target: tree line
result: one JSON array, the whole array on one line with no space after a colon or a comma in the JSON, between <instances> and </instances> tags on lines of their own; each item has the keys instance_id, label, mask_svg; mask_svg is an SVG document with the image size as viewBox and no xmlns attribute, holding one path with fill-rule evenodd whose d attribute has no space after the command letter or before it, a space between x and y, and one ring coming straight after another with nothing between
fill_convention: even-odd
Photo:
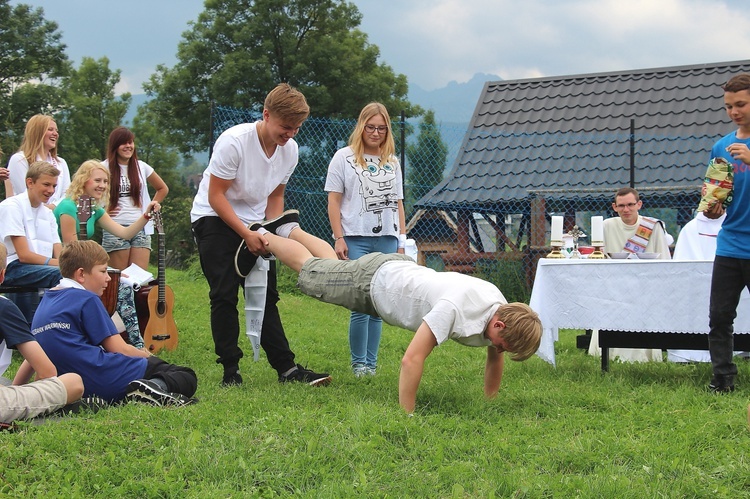
<instances>
[{"instance_id":1,"label":"tree line","mask_svg":"<svg viewBox=\"0 0 750 499\"><path fill-rule=\"evenodd\" d=\"M205 9L183 34L177 48L177 62L172 68L160 64L143 87L150 100L140 106L130 128L134 131L139 158L152 165L171 188L164 205L165 215L175 223L167 225L167 249L183 257L193 253L188 217L193 194L179 171L192 161L189 155L208 150L212 142L210 120L212 106L228 106L260 112L267 92L281 80L304 92L315 118L355 119L364 105L374 100L385 104L392 116L423 117L418 138L405 146L410 173L406 180L416 188L406 196L408 207L442 179L447 152L432 114L407 101L408 79L379 60L380 51L359 28L362 16L354 4L340 0L225 0L206 3ZM44 10L23 4L12 6L8 0L0 0L0 124L0 143L6 159L19 148L27 118L38 113L53 115L60 131L59 154L67 160L72 172L86 159L104 159L109 131L122 124L131 102L131 94L114 95L122 71L110 68L109 59L84 57L76 68L67 57L58 24L44 18Z\"/></svg>"}]
</instances>

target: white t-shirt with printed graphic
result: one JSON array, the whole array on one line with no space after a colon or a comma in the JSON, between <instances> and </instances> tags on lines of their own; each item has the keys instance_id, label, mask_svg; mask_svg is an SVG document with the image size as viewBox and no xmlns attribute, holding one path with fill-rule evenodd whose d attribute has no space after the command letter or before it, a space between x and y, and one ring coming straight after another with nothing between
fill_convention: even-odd
<instances>
[{"instance_id":1,"label":"white t-shirt with printed graphic","mask_svg":"<svg viewBox=\"0 0 750 499\"><path fill-rule=\"evenodd\" d=\"M136 206L131 197L131 185L128 174L128 165L119 164L120 170L119 183L120 181L120 196L118 202L118 211L110 215L113 220L121 225L128 226L138 220L143 214L151 201L150 195L148 192L148 186L147 179L154 173L154 169L148 164L142 161L138 160L138 164L141 187L140 195L141 207ZM149 222L145 228L146 234L153 234L153 223ZM105 160L101 163L108 169L108 160Z\"/></svg>"},{"instance_id":2,"label":"white t-shirt with printed graphic","mask_svg":"<svg viewBox=\"0 0 750 499\"><path fill-rule=\"evenodd\" d=\"M401 169L397 158L393 157L391 161L380 166L380 156L364 155L367 166L363 167L355 163L355 157L352 148L347 146L337 151L330 162L324 191L329 192L337 192L342 194L341 207L341 222L345 236L366 236L373 237L385 235L399 236L399 224L398 201L403 199L403 185Z\"/></svg>"}]
</instances>

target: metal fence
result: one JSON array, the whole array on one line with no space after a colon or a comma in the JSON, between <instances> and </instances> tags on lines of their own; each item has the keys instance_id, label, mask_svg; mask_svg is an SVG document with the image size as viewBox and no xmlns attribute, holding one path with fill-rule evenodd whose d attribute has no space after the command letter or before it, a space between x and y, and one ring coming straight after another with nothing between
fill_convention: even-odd
<instances>
[{"instance_id":1,"label":"metal fence","mask_svg":"<svg viewBox=\"0 0 750 499\"><path fill-rule=\"evenodd\" d=\"M503 207L483 210L471 204L429 208L430 191L453 166L467 135L467 126L455 125L428 126L418 120L393 120L394 139L403 166L407 229L409 236L415 239L420 252L420 262L438 270L450 270L469 273L496 283L509 300L528 301L537 259L549 252L549 220L552 215L565 215L567 231L575 224L588 235L591 216L602 215L606 218L616 216L610 207L615 189L627 185L628 174L624 174L625 183L594 189L578 188L572 184L557 190L526 186L527 199L507 202L499 190L497 205ZM286 207L300 209L302 226L309 232L331 242L331 230L327 215L327 194L324 189L328 165L336 150L344 146L357 121L309 118L295 138L300 147L299 164L286 188ZM677 188L662 188L646 182L644 188L635 185L647 200L658 198L658 202L646 202L640 214L663 219L669 233L676 239L681 227L692 218L699 199L700 173ZM248 110L215 106L212 112L212 135L214 140L226 129L236 124L258 120L261 114ZM555 140L569 141L562 146L572 148L601 141L593 134L579 134L573 139L559 135ZM427 185L416 182L415 168L425 168L425 160L440 174ZM419 148L421 133L440 137L432 152ZM699 141L693 140L692 147L706 155L716 137L702 137ZM509 134L501 140L533 141L533 137ZM653 140L652 148L664 148L664 140ZM630 163L638 153L637 148L630 147ZM540 203L544 199L556 200Z\"/></svg>"}]
</instances>

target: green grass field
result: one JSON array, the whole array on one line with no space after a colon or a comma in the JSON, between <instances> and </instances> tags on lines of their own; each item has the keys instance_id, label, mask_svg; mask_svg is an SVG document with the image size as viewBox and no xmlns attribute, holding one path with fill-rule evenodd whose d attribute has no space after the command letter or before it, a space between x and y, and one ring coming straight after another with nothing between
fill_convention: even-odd
<instances>
[{"instance_id":1,"label":"green grass field","mask_svg":"<svg viewBox=\"0 0 750 499\"><path fill-rule=\"evenodd\" d=\"M483 349L466 348L452 342L437 349L428 360L414 417L407 417L398 405L397 386L400 360L412 333L387 326L383 333L377 377L356 380L348 367L347 311L298 295L284 294L280 306L287 334L300 363L332 373L334 383L324 388L280 384L264 358L254 364L248 340L241 338L246 355L240 366L245 382L241 387L220 388L221 368L216 364L208 322L207 284L189 272L170 271L168 281L176 294L175 317L181 334L178 350L161 355L168 361L193 367L199 375L198 405L172 409L133 404L36 424L24 421L18 433L0 433L0 495L11 497L355 497L750 497L750 437L747 416L750 363L741 363L737 393L718 397L705 392L710 373L709 365L613 364L609 373L602 375L598 361L575 348L575 331L563 331L557 346L557 368L535 357L523 363L508 362L500 395L490 402L482 398Z\"/></svg>"}]
</instances>

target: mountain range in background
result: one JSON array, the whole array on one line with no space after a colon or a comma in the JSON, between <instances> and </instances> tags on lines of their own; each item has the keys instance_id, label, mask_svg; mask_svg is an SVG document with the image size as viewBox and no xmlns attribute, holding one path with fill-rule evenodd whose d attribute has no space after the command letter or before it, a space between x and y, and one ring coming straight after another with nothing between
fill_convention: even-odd
<instances>
[{"instance_id":1,"label":"mountain range in background","mask_svg":"<svg viewBox=\"0 0 750 499\"><path fill-rule=\"evenodd\" d=\"M425 90L416 85L410 85L408 97L411 102L420 106L426 110L434 110L438 124L455 126L468 124L471 119L479 97L486 82L501 80L499 76L477 72L469 81L462 83L451 81L444 87L432 90ZM131 105L123 120L130 126L139 106L148 101L149 97L145 94L132 95ZM396 120L396 116L391 116Z\"/></svg>"},{"instance_id":2,"label":"mountain range in background","mask_svg":"<svg viewBox=\"0 0 750 499\"><path fill-rule=\"evenodd\" d=\"M444 87L427 91L416 85L410 85L408 97L411 102L420 106L426 110L431 110L435 112L436 120L439 125L465 125L470 122L478 100L486 82L501 80L500 76L482 73L476 73L469 81L462 83L451 81Z\"/></svg>"},{"instance_id":3,"label":"mountain range in background","mask_svg":"<svg viewBox=\"0 0 750 499\"><path fill-rule=\"evenodd\" d=\"M426 111L434 110L437 125L441 131L441 135L448 148L446 169L450 170L458 154L465 133L486 82L502 80L499 76L477 72L469 81L462 83L451 81L444 87L432 90L425 90L416 85L410 85L408 96L409 101L420 106ZM149 97L145 94L131 95L131 105L124 118L125 125L131 125L139 106L148 101ZM208 152L193 154L194 159L201 163L208 164ZM393 120L400 117L391 115ZM413 135L407 142L415 139Z\"/></svg>"}]
</instances>

